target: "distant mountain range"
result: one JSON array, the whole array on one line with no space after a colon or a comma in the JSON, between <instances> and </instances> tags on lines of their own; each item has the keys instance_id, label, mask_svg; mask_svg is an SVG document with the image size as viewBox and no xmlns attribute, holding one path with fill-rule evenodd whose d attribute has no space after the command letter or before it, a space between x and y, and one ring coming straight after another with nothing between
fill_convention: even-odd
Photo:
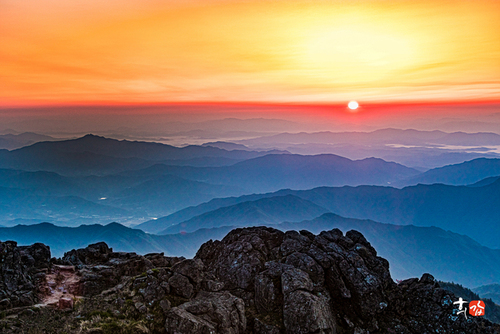
<instances>
[{"instance_id":1,"label":"distant mountain range","mask_svg":"<svg viewBox=\"0 0 500 334\"><path fill-rule=\"evenodd\" d=\"M163 175L147 177L138 176L134 177L116 175L102 176L67 177L51 172L28 172L16 170L0 169L0 218L3 225L15 225L19 219L34 219L40 221L53 221L63 225L74 226L86 223L107 223L114 221L145 220L143 217L160 216L171 213L190 205L196 205L216 197L243 194L242 190L232 186L214 185L197 181L188 180L172 175Z\"/></svg>"},{"instance_id":2,"label":"distant mountain range","mask_svg":"<svg viewBox=\"0 0 500 334\"><path fill-rule=\"evenodd\" d=\"M422 131L411 129L398 129L388 128L367 132L332 132L328 131L308 133L307 132L293 133L283 133L275 135L261 137L253 139L239 140L238 143L251 147L266 147L297 144L325 143L332 144L346 143L355 144L390 144L413 145L438 145L477 146L500 145L500 135L495 133L482 132L478 133L471 133L459 132L449 133L441 131Z\"/></svg>"},{"instance_id":3,"label":"distant mountain range","mask_svg":"<svg viewBox=\"0 0 500 334\"><path fill-rule=\"evenodd\" d=\"M131 229L116 223L112 223L105 226L101 225L84 225L77 227L61 227L46 223L42 223L28 226L20 225L9 228L0 228L0 240L14 240L21 244L31 244L35 242L42 242L50 246L52 255L58 257L62 256L64 252L68 251L72 249L86 247L88 244L100 241L105 241L109 245L119 251L135 252L143 254L153 252L161 252L166 251L169 253L177 249L179 253L187 252L182 243L174 245L169 240L169 245L163 245L160 238L145 233L139 230Z\"/></svg>"},{"instance_id":4,"label":"distant mountain range","mask_svg":"<svg viewBox=\"0 0 500 334\"><path fill-rule=\"evenodd\" d=\"M216 159L221 159L221 163L234 162L265 155L271 153L287 153L274 150L261 152L244 150L234 150L230 151L209 146L189 146L180 148L164 144L111 139L93 135L87 135L77 139L58 141L45 141L11 151L5 150L0 150L0 168L16 169L30 171L50 171L65 175L104 175L134 169L145 168L161 162L166 162L173 165L177 164L186 165L190 160L197 166L203 161L208 159L210 165L217 165Z\"/></svg>"},{"instance_id":5,"label":"distant mountain range","mask_svg":"<svg viewBox=\"0 0 500 334\"><path fill-rule=\"evenodd\" d=\"M0 134L0 149L5 149L10 150L15 149L34 144L34 143L42 141L53 141L58 140L52 137L35 133L29 132L23 132L25 133L13 134Z\"/></svg>"},{"instance_id":6,"label":"distant mountain range","mask_svg":"<svg viewBox=\"0 0 500 334\"><path fill-rule=\"evenodd\" d=\"M467 235L484 245L495 248L500 248L500 243L497 237L500 233L500 180L482 186L450 186L441 184L412 186L400 189L390 187L368 186L348 187L321 187L304 191L282 190L278 192L213 200L197 207L187 208L169 216L160 218L152 222L147 222L137 227L149 230L160 231L162 226L166 229L163 233L171 231L179 231L195 222L197 226L202 227L203 216L210 222L210 227L216 227L216 223L226 224L226 220L216 218L223 208L230 209L233 216L234 226L244 226L244 221L239 221L244 215L243 208L236 212L237 207L244 207L242 203L272 198L276 196L293 195L334 213L347 217L362 219L372 219L381 222L402 225L435 226L448 230Z\"/></svg>"},{"instance_id":7,"label":"distant mountain range","mask_svg":"<svg viewBox=\"0 0 500 334\"><path fill-rule=\"evenodd\" d=\"M356 161L333 155L306 156L286 154L268 154L276 151L262 152L243 150L227 150L209 146L191 146L180 148L156 143L121 141L90 135L78 139L38 143L12 151L0 150L0 185L2 192L0 199L0 225L14 225L20 220L24 222L48 221L64 225L76 226L83 223L107 223L114 221L129 224L167 215L184 208L202 203L218 197L237 196L254 192L260 193L278 190L282 188L307 189L321 185L334 185L385 184L418 175L419 171L375 158ZM218 165L217 160L234 163L229 166L199 166L199 164ZM176 163L167 166L164 161ZM54 203L59 203L57 211Z\"/></svg>"},{"instance_id":8,"label":"distant mountain range","mask_svg":"<svg viewBox=\"0 0 500 334\"><path fill-rule=\"evenodd\" d=\"M487 284L489 285L485 285L472 289L474 292L480 295L485 298L489 298L494 302L499 305L500 305L500 284Z\"/></svg>"},{"instance_id":9,"label":"distant mountain range","mask_svg":"<svg viewBox=\"0 0 500 334\"><path fill-rule=\"evenodd\" d=\"M136 158L151 161L160 162L166 160L178 160L191 159L203 157L221 157L242 160L278 152L273 150L261 152L245 150L228 150L210 146L200 146L192 145L181 148L160 143L122 140L118 140L90 134L77 139L53 142L39 142L25 149L34 152L55 152L78 153L91 152L95 154L100 155L118 158Z\"/></svg>"},{"instance_id":10,"label":"distant mountain range","mask_svg":"<svg viewBox=\"0 0 500 334\"><path fill-rule=\"evenodd\" d=\"M468 237L433 227L400 226L380 223L368 220L349 219L328 213L317 218L300 222L271 225L282 230L306 230L316 233L334 228L338 228L345 232L352 229L360 230L378 251L379 255L389 260L391 273L396 280L411 277L420 276L425 272L431 272L437 279L458 282L467 286L478 286L500 281L500 269L498 265L500 258L500 250L493 250L480 245ZM114 223L106 226L97 225L81 226L76 228L60 227L47 223L28 226L19 226L8 228L0 228L0 240L14 240L22 244L31 244L35 242L42 242L50 246L54 256L61 256L63 252L75 248L81 248L88 244L103 240L117 251L132 251L140 253L161 252L171 255L191 257L201 244L210 239L220 239L233 228L229 226L213 229L201 229L193 233L188 233L165 235L151 235L137 229L131 229Z\"/></svg>"},{"instance_id":11,"label":"distant mountain range","mask_svg":"<svg viewBox=\"0 0 500 334\"><path fill-rule=\"evenodd\" d=\"M244 227L266 225L278 224L285 221L300 221L317 217L324 213L328 212L328 210L308 201L292 195L285 195L259 199L255 201L248 201L210 211L192 218L162 231L158 234L171 234L183 232L193 232L202 228L209 228L225 226Z\"/></svg>"},{"instance_id":12,"label":"distant mountain range","mask_svg":"<svg viewBox=\"0 0 500 334\"><path fill-rule=\"evenodd\" d=\"M243 188L246 193L253 193L273 191L285 188L300 189L307 189L322 185L336 186L341 185L352 185L371 184L384 185L418 175L418 171L398 164L384 161L380 159L372 158L355 161L331 154L308 156L285 154L270 154L261 157L250 159L228 166L206 168L157 165L141 170L130 171L122 174L127 176L150 175L176 175L183 178L217 184L229 185Z\"/></svg>"},{"instance_id":13,"label":"distant mountain range","mask_svg":"<svg viewBox=\"0 0 500 334\"><path fill-rule=\"evenodd\" d=\"M448 133L440 131L421 131L410 129L405 130L388 128L369 132L331 132L327 131L308 133L304 132L294 133L286 133L236 141L236 143L245 145L252 149L281 149L297 154L313 154L328 153L340 155L352 159L361 159L369 157L377 157L389 161L393 161L414 168L430 169L451 164L455 164L481 157L496 158L500 156L491 146L500 146L500 135L496 133L468 133L460 132Z\"/></svg>"},{"instance_id":14,"label":"distant mountain range","mask_svg":"<svg viewBox=\"0 0 500 334\"><path fill-rule=\"evenodd\" d=\"M105 224L114 221L126 224L146 223L139 226L145 230L157 233L169 228L169 233L187 230L173 225L183 223L193 231L198 228L224 226L234 217L231 225L242 226L246 224L277 223L288 220L312 219L321 213L331 212L350 217L399 224L434 225L468 235L489 247L499 247L494 234L498 232L498 182L493 178L500 175L500 159L478 159L421 173L399 164L374 158L354 160L330 154L306 156L294 154L221 149L209 145L180 148L156 143L121 141L90 135L78 139L55 142L42 142L12 151L0 150L0 165L10 168L0 169L0 225L12 226L20 222L33 223L44 221L71 226L93 223ZM208 212L244 202L285 195L294 195L294 205L282 203L280 210L247 203L248 208L237 207L208 214ZM417 182L464 184L474 184L469 187L453 187L441 185L418 186L401 189L374 186L331 188L314 188L319 186L398 185L412 184ZM212 163L219 158L227 161L240 161L226 166L213 166L165 165L165 159L183 164L192 161ZM425 134L431 137L448 136L438 132L423 133L406 130L405 133L418 139ZM387 138L398 134L400 130L380 131ZM252 193L261 194L251 197L227 198ZM223 199L210 202L214 197ZM199 208L190 208L204 203Z\"/></svg>"},{"instance_id":15,"label":"distant mountain range","mask_svg":"<svg viewBox=\"0 0 500 334\"><path fill-rule=\"evenodd\" d=\"M404 181L396 182L396 184L403 184L407 185L420 183L427 184L442 183L452 185L464 185L473 184L489 177L500 175L500 159L492 159L480 158L458 164L445 166L440 168L436 168L428 171Z\"/></svg>"}]
</instances>

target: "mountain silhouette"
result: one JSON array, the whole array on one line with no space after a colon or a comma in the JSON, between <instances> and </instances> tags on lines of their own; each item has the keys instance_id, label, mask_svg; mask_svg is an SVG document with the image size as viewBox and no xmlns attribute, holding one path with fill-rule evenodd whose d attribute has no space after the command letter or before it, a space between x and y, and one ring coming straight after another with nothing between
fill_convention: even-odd
<instances>
[{"instance_id":1,"label":"mountain silhouette","mask_svg":"<svg viewBox=\"0 0 500 334\"><path fill-rule=\"evenodd\" d=\"M158 234L171 234L183 232L193 232L201 228L209 228L227 226L241 226L246 227L253 226L277 224L286 221L299 221L314 218L329 211L311 202L292 195L286 195L260 199L255 201L249 201L217 209L192 218L186 221L168 228Z\"/></svg>"},{"instance_id":2,"label":"mountain silhouette","mask_svg":"<svg viewBox=\"0 0 500 334\"><path fill-rule=\"evenodd\" d=\"M458 164L449 165L439 168L435 168L400 183L408 185L421 183L426 184L441 183L451 185L464 185L476 183L486 178L500 175L500 159L480 158ZM396 184L400 184L397 181Z\"/></svg>"},{"instance_id":3,"label":"mountain silhouette","mask_svg":"<svg viewBox=\"0 0 500 334\"><path fill-rule=\"evenodd\" d=\"M247 201L276 196L293 195L301 198L342 216L360 219L370 219L381 222L399 225L435 226L458 233L468 235L483 245L494 248L500 248L500 244L497 237L500 231L500 180L481 187L457 186L451 186L440 184L411 186L400 189L391 187L369 186L320 187L308 190L282 190L272 193L213 200L197 207L187 208L169 216L158 219L155 226L162 224L166 228L171 224L178 224L209 211Z\"/></svg>"}]
</instances>

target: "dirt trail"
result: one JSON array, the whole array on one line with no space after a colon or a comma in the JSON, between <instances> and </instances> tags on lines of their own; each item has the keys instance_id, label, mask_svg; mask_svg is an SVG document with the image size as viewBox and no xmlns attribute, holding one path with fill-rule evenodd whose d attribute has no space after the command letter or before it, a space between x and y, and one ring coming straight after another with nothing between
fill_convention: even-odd
<instances>
[{"instance_id":1,"label":"dirt trail","mask_svg":"<svg viewBox=\"0 0 500 334\"><path fill-rule=\"evenodd\" d=\"M76 273L74 266L54 265L50 273L46 275L46 284L44 293L44 297L40 306L50 306L61 309L72 308L75 300L79 298L80 280L79 276Z\"/></svg>"}]
</instances>

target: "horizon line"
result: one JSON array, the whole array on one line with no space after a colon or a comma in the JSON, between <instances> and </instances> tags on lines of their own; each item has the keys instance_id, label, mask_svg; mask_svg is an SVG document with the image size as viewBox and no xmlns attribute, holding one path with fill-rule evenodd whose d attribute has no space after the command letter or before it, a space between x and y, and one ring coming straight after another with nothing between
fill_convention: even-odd
<instances>
[{"instance_id":1,"label":"horizon line","mask_svg":"<svg viewBox=\"0 0 500 334\"><path fill-rule=\"evenodd\" d=\"M342 102L338 101L296 102L298 101L283 102L279 101L275 102L263 101L211 101L207 100L193 101L144 102L121 102L99 101L85 102L81 101L77 102L47 103L13 104L11 105L0 105L0 110L15 109L55 108L76 107L80 108L91 107L108 107L113 108L126 107L151 107L174 106L259 106L263 107L270 106L311 107L346 107L348 102L354 100L360 103L360 106L380 107L381 106L420 106L443 105L489 105L500 104L500 99L479 99L475 100L471 99L457 100L402 100L380 101L365 101L353 98Z\"/></svg>"}]
</instances>

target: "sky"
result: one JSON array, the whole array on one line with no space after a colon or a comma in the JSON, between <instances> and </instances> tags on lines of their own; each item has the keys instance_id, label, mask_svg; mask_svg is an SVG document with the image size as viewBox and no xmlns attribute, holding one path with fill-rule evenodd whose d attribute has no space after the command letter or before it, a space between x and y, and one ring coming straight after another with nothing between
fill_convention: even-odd
<instances>
[{"instance_id":1,"label":"sky","mask_svg":"<svg viewBox=\"0 0 500 334\"><path fill-rule=\"evenodd\" d=\"M269 0L224 1L218 0L0 0L0 108L61 105L123 105L132 104L226 102L239 103L322 103L343 104L351 100L359 101L360 105L378 103L468 103L500 100L500 0L457 1L441 0L414 0L410 1L364 0L341 1Z\"/></svg>"}]
</instances>

